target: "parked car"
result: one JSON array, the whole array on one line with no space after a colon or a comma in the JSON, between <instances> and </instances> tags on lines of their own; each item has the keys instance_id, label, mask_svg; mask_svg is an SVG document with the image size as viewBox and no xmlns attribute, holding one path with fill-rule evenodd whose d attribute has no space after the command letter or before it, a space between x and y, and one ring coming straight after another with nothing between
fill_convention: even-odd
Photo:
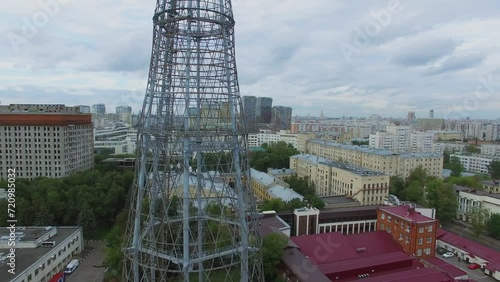
<instances>
[{"instance_id":1,"label":"parked car","mask_svg":"<svg viewBox=\"0 0 500 282\"><path fill-rule=\"evenodd\" d=\"M471 263L473 264L469 264L468 267L470 269L479 269L481 266L480 265L476 263Z\"/></svg>"},{"instance_id":2,"label":"parked car","mask_svg":"<svg viewBox=\"0 0 500 282\"><path fill-rule=\"evenodd\" d=\"M67 266L64 272L67 274L70 274L74 272L78 267L80 263L78 259L73 259Z\"/></svg>"},{"instance_id":3,"label":"parked car","mask_svg":"<svg viewBox=\"0 0 500 282\"><path fill-rule=\"evenodd\" d=\"M445 258L450 258L454 256L454 254L450 252L446 252L448 253L444 253L442 256Z\"/></svg>"}]
</instances>

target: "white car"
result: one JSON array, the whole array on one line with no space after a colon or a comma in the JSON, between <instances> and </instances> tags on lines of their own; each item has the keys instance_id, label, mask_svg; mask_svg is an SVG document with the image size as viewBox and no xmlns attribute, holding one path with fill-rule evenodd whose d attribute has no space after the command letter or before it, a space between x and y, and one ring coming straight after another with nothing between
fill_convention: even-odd
<instances>
[{"instance_id":1,"label":"white car","mask_svg":"<svg viewBox=\"0 0 500 282\"><path fill-rule=\"evenodd\" d=\"M454 256L454 254L450 252L446 252L448 253L444 253L442 256L445 258L450 258Z\"/></svg>"}]
</instances>

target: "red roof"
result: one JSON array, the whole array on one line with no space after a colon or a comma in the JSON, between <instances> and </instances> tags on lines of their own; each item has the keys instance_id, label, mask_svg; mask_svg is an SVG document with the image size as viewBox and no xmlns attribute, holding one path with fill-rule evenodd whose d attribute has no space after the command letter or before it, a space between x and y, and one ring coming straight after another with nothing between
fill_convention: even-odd
<instances>
[{"instance_id":1,"label":"red roof","mask_svg":"<svg viewBox=\"0 0 500 282\"><path fill-rule=\"evenodd\" d=\"M444 230L439 228L437 234L437 239L438 239L464 251L468 252L472 257L479 257L486 260L490 261L490 263L487 267L495 266L497 270L500 270L500 252L494 250L480 244L476 242L472 241L450 232Z\"/></svg>"},{"instance_id":2,"label":"red roof","mask_svg":"<svg viewBox=\"0 0 500 282\"><path fill-rule=\"evenodd\" d=\"M365 257L357 259L334 262L322 264L318 266L319 270L326 275L333 274L349 273L351 271L367 269L377 269L377 271L385 271L388 269L392 269L394 264L404 262L403 265L406 266L411 266L412 264L413 258L409 257L406 253L400 252L395 252L393 253L383 254L369 257Z\"/></svg>"},{"instance_id":3,"label":"red roof","mask_svg":"<svg viewBox=\"0 0 500 282\"><path fill-rule=\"evenodd\" d=\"M404 252L401 246L387 233L383 231L377 231L375 232L364 233L347 236L338 232L327 233L305 236L291 237L292 241L297 244L303 254L309 257L312 262L317 265L366 257L396 252Z\"/></svg>"},{"instance_id":4,"label":"red roof","mask_svg":"<svg viewBox=\"0 0 500 282\"><path fill-rule=\"evenodd\" d=\"M445 261L435 257L430 257L423 259L432 265L437 267L440 270L442 270L449 273L455 278L461 277L468 274L466 272L459 268Z\"/></svg>"},{"instance_id":5,"label":"red roof","mask_svg":"<svg viewBox=\"0 0 500 282\"><path fill-rule=\"evenodd\" d=\"M375 277L364 279L362 280L369 282L393 282L397 281L412 282L433 281L431 282L452 282L456 280L449 276L444 273L432 269L426 268L420 268L418 269L413 269L405 271L392 273Z\"/></svg>"},{"instance_id":6,"label":"red roof","mask_svg":"<svg viewBox=\"0 0 500 282\"><path fill-rule=\"evenodd\" d=\"M435 221L435 220L426 216L425 216L406 205L401 205L403 206L382 207L378 208L384 211L408 220L409 221L418 222L416 223L423 222Z\"/></svg>"}]
</instances>

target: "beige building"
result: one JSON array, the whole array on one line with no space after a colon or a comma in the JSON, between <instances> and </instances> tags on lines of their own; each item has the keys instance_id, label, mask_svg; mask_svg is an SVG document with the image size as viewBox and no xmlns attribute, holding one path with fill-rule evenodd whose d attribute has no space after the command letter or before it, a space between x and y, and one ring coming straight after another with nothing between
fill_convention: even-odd
<instances>
[{"instance_id":1,"label":"beige building","mask_svg":"<svg viewBox=\"0 0 500 282\"><path fill-rule=\"evenodd\" d=\"M301 154L290 157L290 167L296 171L299 177L307 177L314 183L316 190L316 194L320 196L329 196L344 195L353 199L363 205L371 205L382 204L385 198L389 193L389 181L390 177L386 174L352 165L345 163L330 161L325 158L306 154Z\"/></svg>"},{"instance_id":2,"label":"beige building","mask_svg":"<svg viewBox=\"0 0 500 282\"><path fill-rule=\"evenodd\" d=\"M427 171L428 175L442 178L443 155L436 153L398 153L389 150L369 148L360 146L346 145L333 142L329 142L318 140L309 140L307 143L307 149L306 153L322 157L334 161L346 162L355 166L380 172L392 176L407 177L409 173L420 165Z\"/></svg>"},{"instance_id":3,"label":"beige building","mask_svg":"<svg viewBox=\"0 0 500 282\"><path fill-rule=\"evenodd\" d=\"M81 113L79 107L68 107L58 104L53 105L37 104L12 104L0 106L0 179L7 179L10 169L15 170L16 177L30 179L38 177L60 178L68 176L74 173L92 168L94 164L93 128L90 114Z\"/></svg>"}]
</instances>

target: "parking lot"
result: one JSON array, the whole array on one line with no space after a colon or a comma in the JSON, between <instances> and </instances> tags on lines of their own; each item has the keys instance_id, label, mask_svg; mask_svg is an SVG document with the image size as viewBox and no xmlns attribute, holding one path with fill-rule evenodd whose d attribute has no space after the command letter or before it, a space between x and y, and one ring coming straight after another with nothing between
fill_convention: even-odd
<instances>
[{"instance_id":1,"label":"parking lot","mask_svg":"<svg viewBox=\"0 0 500 282\"><path fill-rule=\"evenodd\" d=\"M459 268L468 273L468 278L471 279L483 282L490 281L492 282L497 281L491 277L487 276L482 269L477 269L473 270L469 269L468 268L469 263L466 262L462 260L458 262L458 257L454 256L450 258L445 258L437 253L436 252L436 257L438 257L443 260Z\"/></svg>"},{"instance_id":2,"label":"parking lot","mask_svg":"<svg viewBox=\"0 0 500 282\"><path fill-rule=\"evenodd\" d=\"M80 266L75 270L76 271L67 277L66 281L71 282L93 282L102 281L104 277L104 272L105 268L102 266L104 261L105 253L104 255L105 242L101 241L90 241L84 252L82 252L80 260Z\"/></svg>"}]
</instances>

